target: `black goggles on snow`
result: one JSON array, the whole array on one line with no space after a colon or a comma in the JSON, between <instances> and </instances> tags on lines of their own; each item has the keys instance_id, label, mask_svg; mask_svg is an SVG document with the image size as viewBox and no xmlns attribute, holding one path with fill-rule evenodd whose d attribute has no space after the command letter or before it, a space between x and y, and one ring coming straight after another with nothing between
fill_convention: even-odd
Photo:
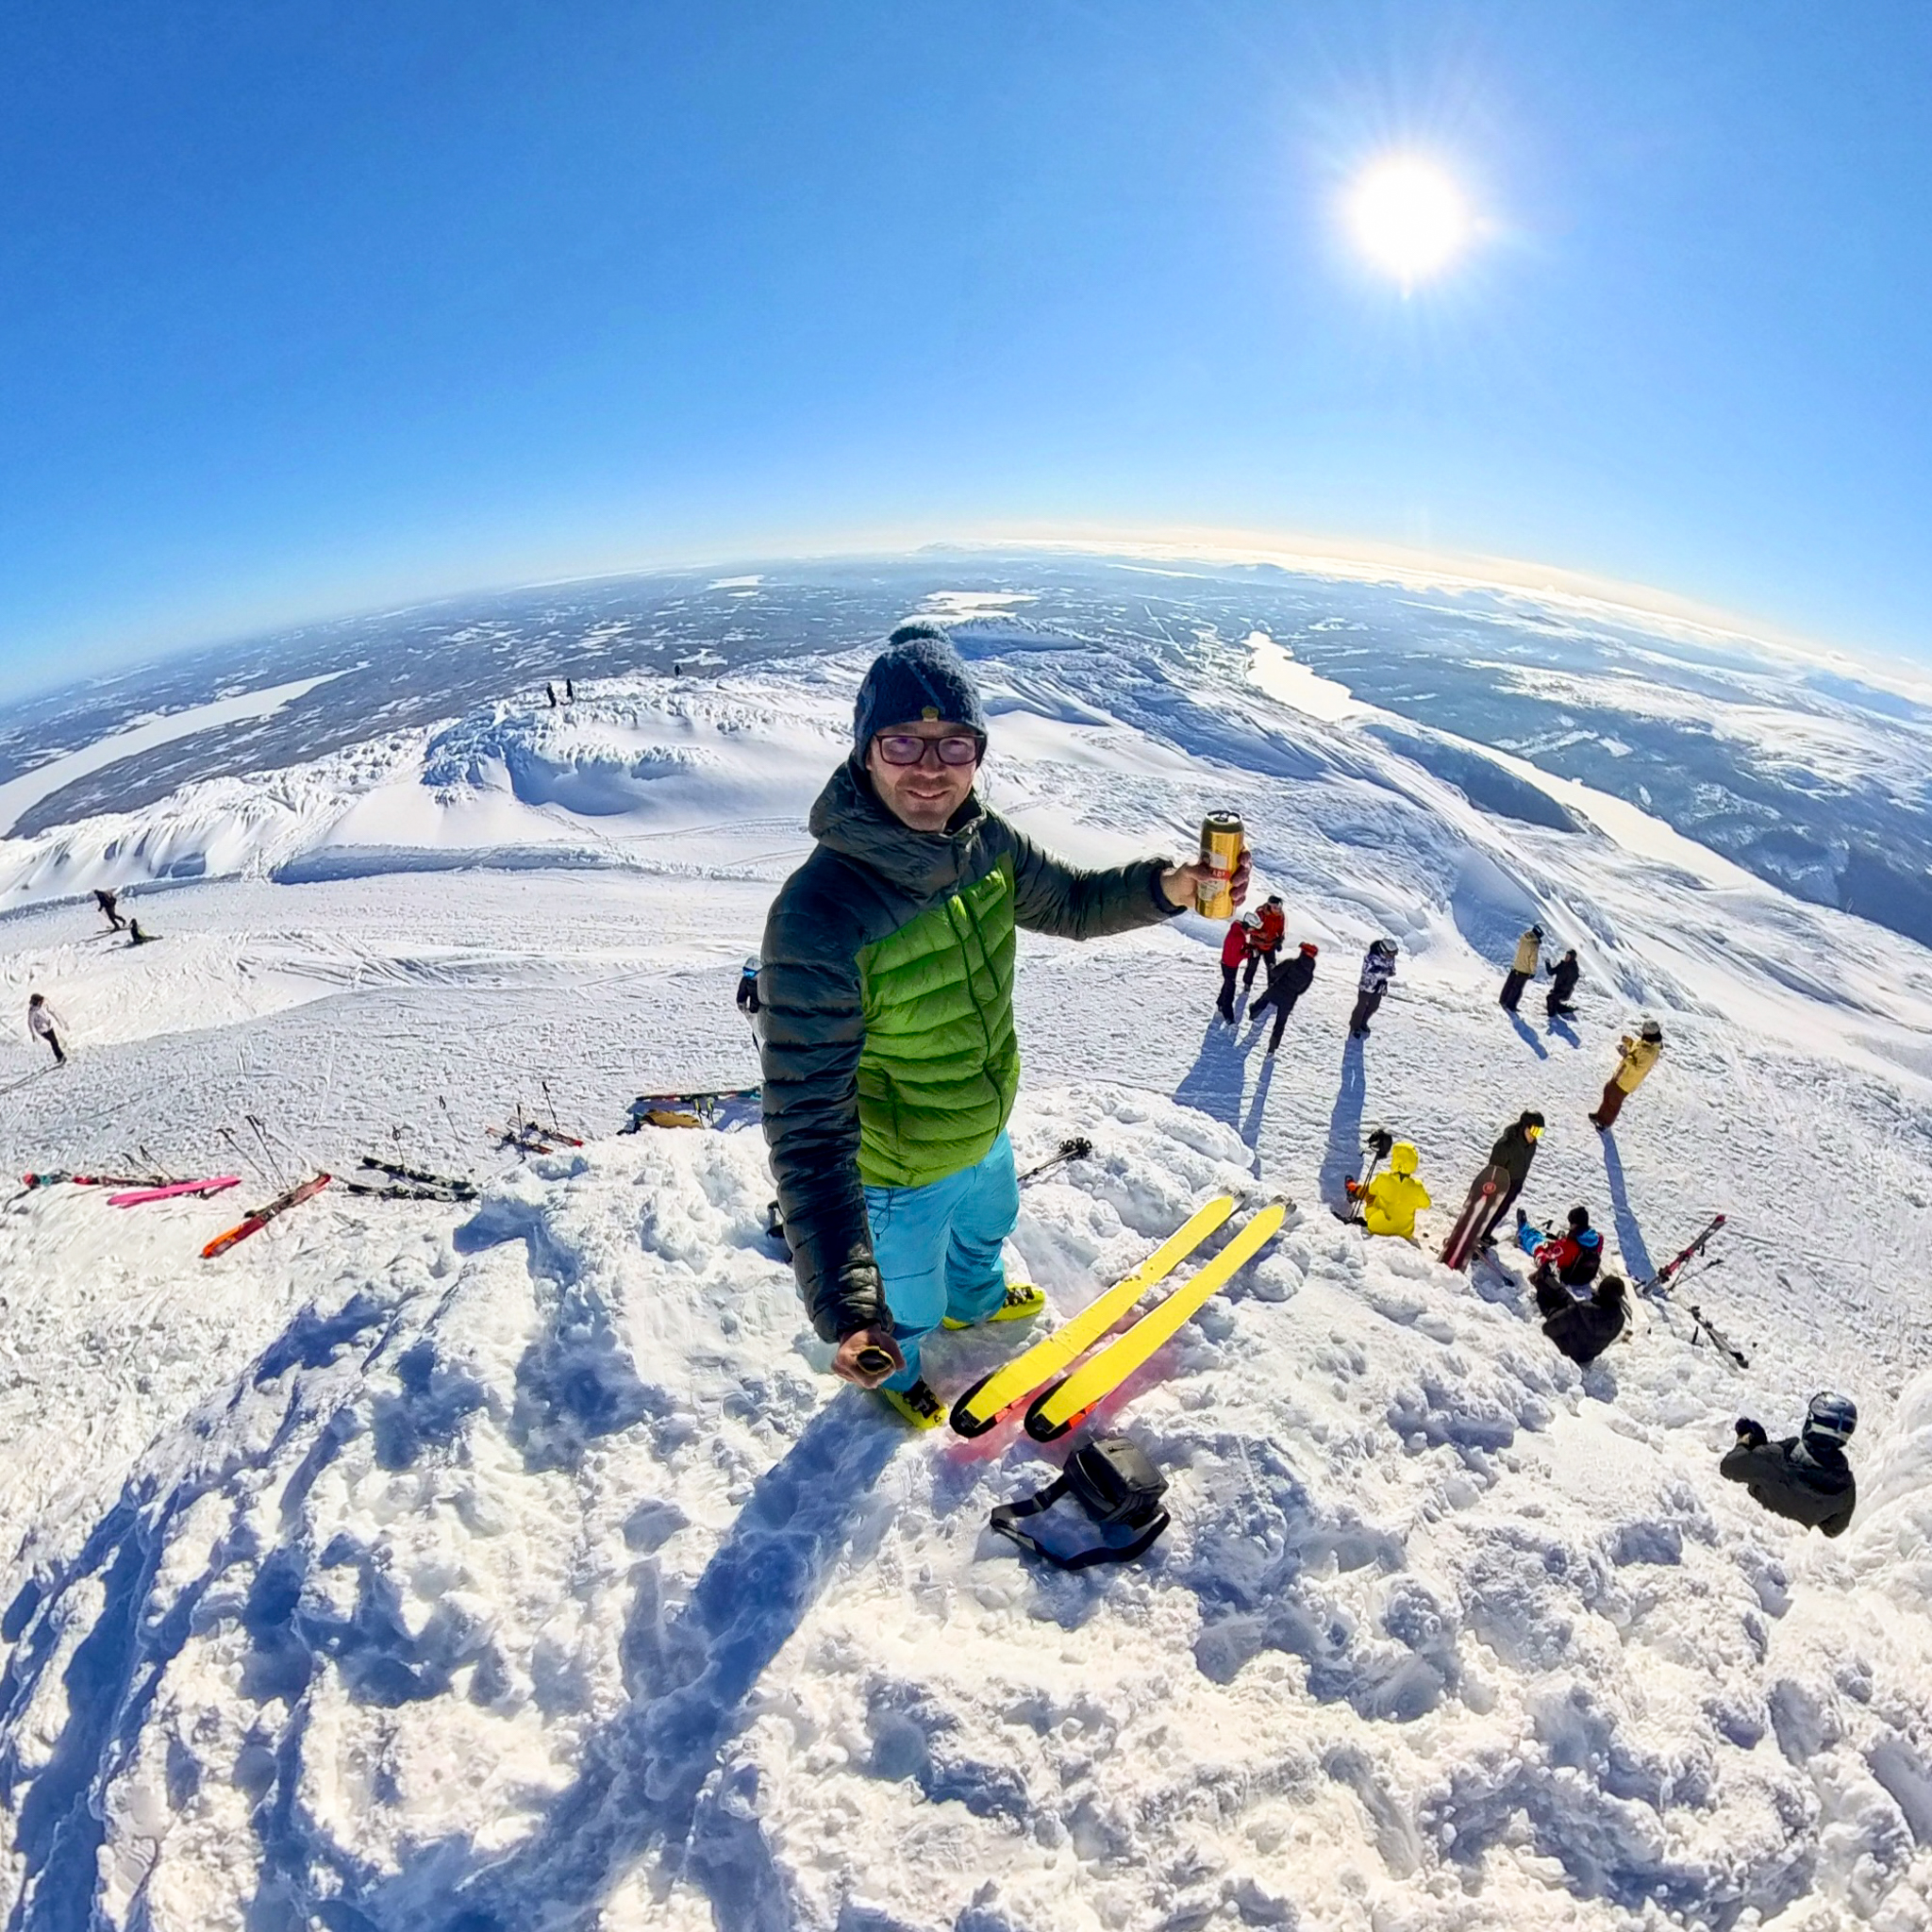
<instances>
[{"instance_id":1,"label":"black goggles on snow","mask_svg":"<svg viewBox=\"0 0 1932 1932\"><path fill-rule=\"evenodd\" d=\"M966 732L933 738L912 733L880 732L872 741L883 762L893 767L911 767L924 762L928 747L934 751L938 764L958 768L976 764L984 754L985 739L976 732Z\"/></svg>"}]
</instances>

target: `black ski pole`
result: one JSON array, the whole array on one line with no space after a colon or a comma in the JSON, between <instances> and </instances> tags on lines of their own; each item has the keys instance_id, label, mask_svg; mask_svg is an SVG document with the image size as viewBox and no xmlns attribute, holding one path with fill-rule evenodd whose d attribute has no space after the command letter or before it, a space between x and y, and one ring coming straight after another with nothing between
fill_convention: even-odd
<instances>
[{"instance_id":1,"label":"black ski pole","mask_svg":"<svg viewBox=\"0 0 1932 1932\"><path fill-rule=\"evenodd\" d=\"M1062 1142L1058 1150L1053 1156L1016 1176L1017 1183L1022 1185L1039 1178L1061 1165L1089 1157L1092 1151L1092 1142L1085 1137L1072 1137Z\"/></svg>"}]
</instances>

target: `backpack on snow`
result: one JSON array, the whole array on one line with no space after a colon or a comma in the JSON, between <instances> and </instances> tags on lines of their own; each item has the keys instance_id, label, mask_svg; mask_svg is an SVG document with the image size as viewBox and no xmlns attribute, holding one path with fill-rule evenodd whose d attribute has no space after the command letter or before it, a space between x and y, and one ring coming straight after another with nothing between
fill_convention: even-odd
<instances>
[{"instance_id":1,"label":"backpack on snow","mask_svg":"<svg viewBox=\"0 0 1932 1932\"><path fill-rule=\"evenodd\" d=\"M991 1527L1060 1568L1077 1571L1099 1563L1131 1561L1146 1552L1171 1523L1169 1513L1158 1501L1168 1485L1142 1451L1125 1437L1108 1437L1084 1444L1072 1456L1059 1478L1034 1495L992 1509ZM1123 1529L1135 1532L1125 1542L1105 1541L1065 1556L1045 1545L1019 1524L1023 1519L1042 1513L1070 1491L1099 1530Z\"/></svg>"}]
</instances>

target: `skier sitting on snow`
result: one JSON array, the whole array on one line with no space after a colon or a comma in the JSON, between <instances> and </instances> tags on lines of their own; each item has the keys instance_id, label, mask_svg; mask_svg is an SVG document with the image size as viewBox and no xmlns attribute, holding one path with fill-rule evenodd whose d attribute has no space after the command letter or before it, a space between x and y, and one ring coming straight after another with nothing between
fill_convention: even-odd
<instances>
[{"instance_id":1,"label":"skier sitting on snow","mask_svg":"<svg viewBox=\"0 0 1932 1932\"><path fill-rule=\"evenodd\" d=\"M1209 867L1148 859L1108 871L1080 871L1049 857L975 797L973 785L986 748L986 717L965 664L941 632L924 625L899 628L863 679L855 710L855 748L811 809L815 850L780 890L767 922L760 975L764 1126L799 1287L817 1333L837 1346L833 1373L863 1388L880 1387L908 1420L930 1427L942 1410L920 1374L922 1341L946 1318L962 1323L1025 1317L1043 1305L1038 1289L1008 1286L1000 1252L1018 1217L1018 1191L1007 1125L1020 1074L1012 1000L1016 927L1084 940L1157 924L1193 905ZM1248 890L1244 856L1230 887L1237 905Z\"/></svg>"},{"instance_id":2,"label":"skier sitting on snow","mask_svg":"<svg viewBox=\"0 0 1932 1932\"><path fill-rule=\"evenodd\" d=\"M1231 921L1222 945L1221 956L1223 977L1217 1010L1224 1021L1230 1025L1235 1024L1234 1005L1238 974L1244 961L1249 964L1251 981L1254 954L1252 950L1254 936L1258 928L1258 914L1251 912L1240 919Z\"/></svg>"},{"instance_id":3,"label":"skier sitting on snow","mask_svg":"<svg viewBox=\"0 0 1932 1932\"><path fill-rule=\"evenodd\" d=\"M1467 1212L1492 1168L1502 1168L1507 1182L1495 1197L1491 1211L1474 1236L1475 1244L1487 1248L1495 1245L1494 1230L1519 1196L1526 1181L1545 1123L1542 1114L1527 1108L1505 1129L1492 1145L1485 1169L1476 1175L1465 1203Z\"/></svg>"},{"instance_id":4,"label":"skier sitting on snow","mask_svg":"<svg viewBox=\"0 0 1932 1932\"><path fill-rule=\"evenodd\" d=\"M1602 1236L1591 1226L1588 1210L1580 1205L1570 1209L1566 1230L1561 1236L1528 1223L1526 1215L1519 1208L1516 1215L1519 1245L1537 1262L1531 1282L1539 1288L1553 1281L1570 1289L1585 1287L1596 1278L1603 1258Z\"/></svg>"},{"instance_id":5,"label":"skier sitting on snow","mask_svg":"<svg viewBox=\"0 0 1932 1932\"><path fill-rule=\"evenodd\" d=\"M1372 942L1366 953L1358 985L1358 998L1349 1019L1350 1037L1368 1037L1369 1022L1378 1008L1395 972L1397 942L1387 938L1379 938Z\"/></svg>"},{"instance_id":6,"label":"skier sitting on snow","mask_svg":"<svg viewBox=\"0 0 1932 1932\"><path fill-rule=\"evenodd\" d=\"M1271 1006L1275 1009L1275 1021L1265 1057L1272 1058L1278 1049L1287 1021L1301 994L1307 991L1314 974L1319 948L1314 941L1303 941L1295 955L1271 970L1268 983L1260 998L1250 1008L1250 1017L1257 1019Z\"/></svg>"},{"instance_id":7,"label":"skier sitting on snow","mask_svg":"<svg viewBox=\"0 0 1932 1932\"><path fill-rule=\"evenodd\" d=\"M128 946L139 946L151 942L156 936L146 932L141 926L137 917L128 921Z\"/></svg>"},{"instance_id":8,"label":"skier sitting on snow","mask_svg":"<svg viewBox=\"0 0 1932 1932\"><path fill-rule=\"evenodd\" d=\"M1245 990L1252 990L1257 967L1266 966L1269 977L1285 941L1285 911L1280 895L1272 895L1242 924L1246 929L1246 958L1242 985Z\"/></svg>"},{"instance_id":9,"label":"skier sitting on snow","mask_svg":"<svg viewBox=\"0 0 1932 1932\"><path fill-rule=\"evenodd\" d=\"M1812 1399L1801 1435L1772 1442L1761 1425L1750 1418L1740 1418L1736 1424L1737 1442L1721 1460L1720 1473L1724 1478L1746 1484L1754 1499L1773 1512L1833 1537L1840 1536L1852 1521L1857 1498L1855 1478L1843 1450L1857 1425L1857 1408L1848 1397L1823 1392Z\"/></svg>"},{"instance_id":10,"label":"skier sitting on snow","mask_svg":"<svg viewBox=\"0 0 1932 1932\"><path fill-rule=\"evenodd\" d=\"M1550 969L1552 983L1546 1001L1546 1011L1551 1019L1574 1017L1574 1008L1572 1003L1575 986L1580 975L1580 967L1574 948L1571 948Z\"/></svg>"},{"instance_id":11,"label":"skier sitting on snow","mask_svg":"<svg viewBox=\"0 0 1932 1932\"><path fill-rule=\"evenodd\" d=\"M1519 939L1510 969L1507 974L1498 1002L1512 1013L1517 1010L1522 992L1530 979L1536 975L1541 964L1541 948L1544 934L1540 924L1532 924Z\"/></svg>"},{"instance_id":12,"label":"skier sitting on snow","mask_svg":"<svg viewBox=\"0 0 1932 1932\"><path fill-rule=\"evenodd\" d=\"M759 962L757 955L745 959L736 991L736 1003L738 1009L755 1022L759 1009L758 979Z\"/></svg>"},{"instance_id":13,"label":"skier sitting on snow","mask_svg":"<svg viewBox=\"0 0 1932 1932\"><path fill-rule=\"evenodd\" d=\"M1604 1276L1589 1297L1580 1299L1557 1281L1540 1282L1535 1291L1540 1311L1545 1316L1544 1334L1564 1355L1583 1367L1593 1361L1624 1332L1627 1318L1626 1287L1620 1275Z\"/></svg>"},{"instance_id":14,"label":"skier sitting on snow","mask_svg":"<svg viewBox=\"0 0 1932 1932\"><path fill-rule=\"evenodd\" d=\"M1621 1040L1619 1066L1606 1085L1597 1109L1589 1118L1601 1132L1613 1124L1626 1097L1637 1090L1659 1058L1664 1041L1660 1025L1655 1019L1645 1019L1636 1040L1624 1035Z\"/></svg>"},{"instance_id":15,"label":"skier sitting on snow","mask_svg":"<svg viewBox=\"0 0 1932 1932\"><path fill-rule=\"evenodd\" d=\"M1363 1185L1348 1182L1348 1192L1361 1207L1363 1224L1369 1234L1413 1239L1416 1212L1432 1205L1430 1194L1416 1176L1420 1155L1412 1142L1396 1142L1390 1155L1390 1168Z\"/></svg>"}]
</instances>

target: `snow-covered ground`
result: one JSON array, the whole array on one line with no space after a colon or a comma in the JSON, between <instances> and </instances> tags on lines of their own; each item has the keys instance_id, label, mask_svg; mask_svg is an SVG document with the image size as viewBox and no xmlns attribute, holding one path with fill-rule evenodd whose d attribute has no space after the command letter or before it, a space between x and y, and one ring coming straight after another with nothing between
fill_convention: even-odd
<instances>
[{"instance_id":1,"label":"snow-covered ground","mask_svg":"<svg viewBox=\"0 0 1932 1932\"><path fill-rule=\"evenodd\" d=\"M1206 1927L1932 1926L1932 1330L1921 1283L1932 1231L1932 958L1907 940L1671 850L1612 813L1567 832L1490 817L1363 728L1370 714L1305 691L1249 640L1191 672L1041 633L976 604L959 636L980 661L994 728L990 795L1044 841L1090 862L1188 845L1204 809L1233 805L1321 968L1275 1061L1212 1022L1217 932L1197 921L1087 947L1022 943L1023 1159L1084 1132L1095 1155L1028 1190L1015 1248L1063 1314L1218 1189L1284 1189L1301 1204L1287 1234L1106 1409L1169 1474L1174 1526L1143 1564L1068 1577L1026 1564L985 1522L1061 1459L1014 1432L914 1438L828 1377L762 1223L771 1188L757 1133L611 1135L635 1092L751 1078L753 1045L730 993L845 734L862 652L694 679L611 680L557 711L499 705L267 777L218 779L139 810L1 843L0 1003L44 990L71 1025L74 1063L52 1073L24 1040L0 1050L0 1155L19 1171L156 1161L178 1173L331 1166L389 1146L485 1180L475 1208L325 1195L215 1263L197 1258L237 1197L115 1211L93 1190L33 1190L0 1212L0 1892L21 1932L97 1926L941 1932ZM1688 1290L1752 1357L1740 1373L1647 1303L1635 1337L1580 1374L1545 1344L1516 1271L1444 1272L1432 1244L1495 1132L1527 1104L1551 1120L1525 1203L1541 1218L1586 1200L1636 1275L1724 1210L1723 1265ZM1858 1519L1836 1543L1768 1518L1714 1469L1740 1411L1784 1432L1826 1384L1858 1399ZM1365 1241L1324 1211L1377 1123L1415 1139L1436 1200L1422 1246ZM1501 960L1532 916L1587 963L1574 1028L1496 1008ZM1585 1124L1624 1024L1658 1015L1667 1057L1606 1140ZM1365 1046L1342 1036L1359 950L1378 931L1402 941L1402 976ZM484 1135L518 1105L558 1110L589 1144L511 1167ZM945 1338L930 1364L950 1395L1014 1345L1006 1329ZM163 941L139 952L93 936L102 883Z\"/></svg>"}]
</instances>

